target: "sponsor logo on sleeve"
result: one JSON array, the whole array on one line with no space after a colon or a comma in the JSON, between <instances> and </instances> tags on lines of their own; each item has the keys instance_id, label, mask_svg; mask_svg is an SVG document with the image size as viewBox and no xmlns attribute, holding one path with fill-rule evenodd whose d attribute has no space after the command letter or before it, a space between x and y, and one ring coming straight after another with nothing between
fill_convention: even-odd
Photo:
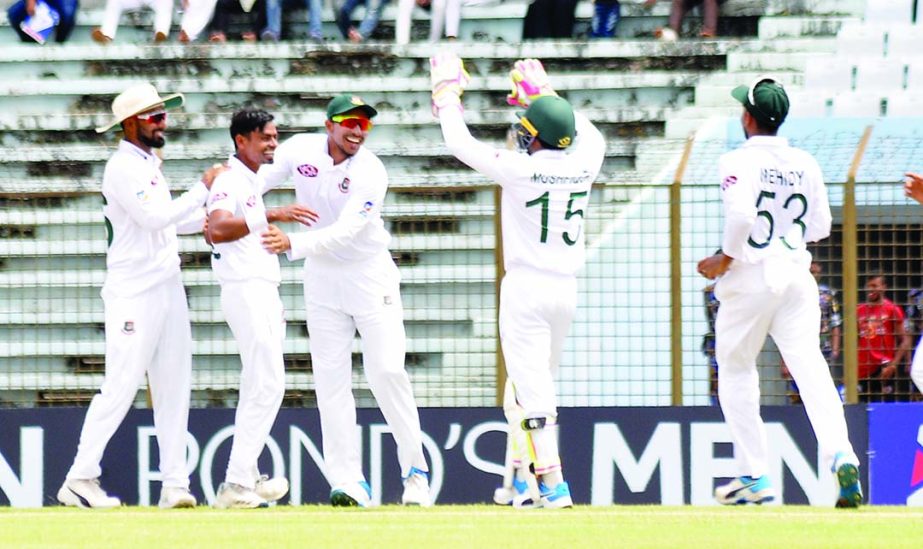
<instances>
[{"instance_id":1,"label":"sponsor logo on sleeve","mask_svg":"<svg viewBox=\"0 0 923 549\"><path fill-rule=\"evenodd\" d=\"M214 194L209 202L211 204L227 198L227 193L223 192L219 192Z\"/></svg>"},{"instance_id":2,"label":"sponsor logo on sleeve","mask_svg":"<svg viewBox=\"0 0 923 549\"><path fill-rule=\"evenodd\" d=\"M255 206L256 202L256 196L254 195L250 195L247 200L246 202L246 206L251 208Z\"/></svg>"},{"instance_id":3,"label":"sponsor logo on sleeve","mask_svg":"<svg viewBox=\"0 0 923 549\"><path fill-rule=\"evenodd\" d=\"M737 183L737 177L733 175L729 175L724 178L721 184L721 190L724 191Z\"/></svg>"},{"instance_id":4,"label":"sponsor logo on sleeve","mask_svg":"<svg viewBox=\"0 0 923 549\"><path fill-rule=\"evenodd\" d=\"M148 196L144 190L143 190L136 192L136 196L139 201L145 202L147 201L149 197Z\"/></svg>"},{"instance_id":5,"label":"sponsor logo on sleeve","mask_svg":"<svg viewBox=\"0 0 923 549\"><path fill-rule=\"evenodd\" d=\"M318 168L310 164L304 164L297 167L297 172L301 175L305 177L310 177L312 178L318 176Z\"/></svg>"},{"instance_id":6,"label":"sponsor logo on sleeve","mask_svg":"<svg viewBox=\"0 0 923 549\"><path fill-rule=\"evenodd\" d=\"M348 193L350 184L350 179L346 176L338 186L339 190L343 193Z\"/></svg>"},{"instance_id":7,"label":"sponsor logo on sleeve","mask_svg":"<svg viewBox=\"0 0 923 549\"><path fill-rule=\"evenodd\" d=\"M369 201L368 201L364 203L363 208L359 213L361 216L366 217L371 213L374 206L373 202Z\"/></svg>"}]
</instances>

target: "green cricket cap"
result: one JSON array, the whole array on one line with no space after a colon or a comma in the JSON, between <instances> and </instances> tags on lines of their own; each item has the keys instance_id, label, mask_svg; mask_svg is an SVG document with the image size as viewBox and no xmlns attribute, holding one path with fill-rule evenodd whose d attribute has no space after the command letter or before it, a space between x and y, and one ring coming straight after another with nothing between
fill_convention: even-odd
<instances>
[{"instance_id":1,"label":"green cricket cap","mask_svg":"<svg viewBox=\"0 0 923 549\"><path fill-rule=\"evenodd\" d=\"M326 116L328 120L337 115L343 114L356 109L362 110L367 116L370 119L377 115L377 110L373 107L367 104L358 96L348 94L344 94L333 98L328 104L326 112Z\"/></svg>"},{"instance_id":2,"label":"green cricket cap","mask_svg":"<svg viewBox=\"0 0 923 549\"><path fill-rule=\"evenodd\" d=\"M744 106L747 111L761 123L777 129L784 121L788 113L790 104L786 91L780 83L769 77L760 77L750 85L740 85L732 90L731 95Z\"/></svg>"},{"instance_id":3,"label":"green cricket cap","mask_svg":"<svg viewBox=\"0 0 923 549\"><path fill-rule=\"evenodd\" d=\"M531 132L544 144L552 148L563 149L569 147L573 142L575 135L575 118L573 108L565 99L557 96L543 96L533 102L521 117L520 123Z\"/></svg>"}]
</instances>

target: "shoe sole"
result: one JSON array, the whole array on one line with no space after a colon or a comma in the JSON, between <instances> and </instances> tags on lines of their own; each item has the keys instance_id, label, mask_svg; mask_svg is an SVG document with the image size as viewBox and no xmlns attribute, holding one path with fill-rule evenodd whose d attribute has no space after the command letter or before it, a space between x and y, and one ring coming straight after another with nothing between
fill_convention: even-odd
<instances>
[{"instance_id":1,"label":"shoe sole","mask_svg":"<svg viewBox=\"0 0 923 549\"><path fill-rule=\"evenodd\" d=\"M171 505L166 505L159 503L158 507L162 509L183 509L192 508L196 507L196 503L188 501L181 501Z\"/></svg>"},{"instance_id":2,"label":"shoe sole","mask_svg":"<svg viewBox=\"0 0 923 549\"><path fill-rule=\"evenodd\" d=\"M849 464L845 464L837 469L837 478L840 488L840 495L836 504L836 508L855 508L859 507L862 501L862 494L859 485L859 474L858 469L855 465Z\"/></svg>"}]
</instances>

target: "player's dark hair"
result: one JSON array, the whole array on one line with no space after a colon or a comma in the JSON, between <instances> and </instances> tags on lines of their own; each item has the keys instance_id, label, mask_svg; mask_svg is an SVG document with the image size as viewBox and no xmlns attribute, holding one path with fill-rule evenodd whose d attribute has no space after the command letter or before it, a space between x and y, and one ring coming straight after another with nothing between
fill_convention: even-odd
<instances>
[{"instance_id":1,"label":"player's dark hair","mask_svg":"<svg viewBox=\"0 0 923 549\"><path fill-rule=\"evenodd\" d=\"M231 119L230 132L231 137L235 144L236 151L236 136L241 135L247 135L254 131L262 131L266 124L274 120L273 115L264 110L251 107L244 107L233 114Z\"/></svg>"}]
</instances>

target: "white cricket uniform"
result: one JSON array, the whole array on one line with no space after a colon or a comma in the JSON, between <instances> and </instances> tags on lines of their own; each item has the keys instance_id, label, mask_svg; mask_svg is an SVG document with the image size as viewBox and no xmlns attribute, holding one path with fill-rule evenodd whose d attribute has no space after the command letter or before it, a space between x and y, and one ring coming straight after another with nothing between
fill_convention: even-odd
<instances>
[{"instance_id":1,"label":"white cricket uniform","mask_svg":"<svg viewBox=\"0 0 923 549\"><path fill-rule=\"evenodd\" d=\"M756 359L768 334L772 336L798 387L824 459L831 464L836 453L845 453L849 462L859 464L849 440L842 405L819 345L820 310L817 283L809 271L811 256L804 243L818 241L829 236L832 217L821 170L812 155L790 146L785 138L773 136L753 136L739 148L722 156L719 163L725 223L722 246L724 253L734 259L727 273L716 282L715 295L720 302L716 323L716 348L719 401L735 445L735 454L742 476L758 477L768 472L766 432L760 414L760 394Z\"/></svg>"},{"instance_id":2,"label":"white cricket uniform","mask_svg":"<svg viewBox=\"0 0 923 549\"><path fill-rule=\"evenodd\" d=\"M261 177L232 155L228 162L230 169L215 178L208 200L207 213L223 210L246 220L250 233L234 241L214 244L212 268L221 286L221 306L227 322L233 333L240 352L242 367L233 441L225 481L254 489L257 460L264 447L284 397L285 379L283 349L285 330L284 312L278 289L281 279L279 258L262 247L261 234L268 225L262 195L265 185Z\"/></svg>"},{"instance_id":3,"label":"white cricket uniform","mask_svg":"<svg viewBox=\"0 0 923 549\"><path fill-rule=\"evenodd\" d=\"M423 452L419 416L404 363L406 346L401 297L399 292L400 274L388 250L390 237L380 216L388 184L387 174L381 161L364 147L354 156L336 165L328 153L327 134L301 134L289 138L276 149L274 163L262 167L260 171L270 188L290 179L294 182L297 202L318 212L319 220L307 230L290 234L290 259L304 259L304 294L315 384L321 422L327 478L332 487L363 481L361 448L356 435L356 408L352 388L352 346L357 329L362 339L363 367L371 389L395 438L402 477L409 475L412 467L428 472Z\"/></svg>"},{"instance_id":4,"label":"white cricket uniform","mask_svg":"<svg viewBox=\"0 0 923 549\"><path fill-rule=\"evenodd\" d=\"M919 391L923 394L923 339L921 339L914 352L911 368L911 378L917 389Z\"/></svg>"},{"instance_id":5,"label":"white cricket uniform","mask_svg":"<svg viewBox=\"0 0 923 549\"><path fill-rule=\"evenodd\" d=\"M575 112L577 136L575 143L566 150L543 149L533 154L494 148L471 137L459 108L445 108L439 112L444 139L452 154L502 187L501 212L505 275L501 284L499 323L501 342L507 371L515 388L516 399L527 417L546 417L550 425L556 422L557 408L554 380L565 340L576 310L577 292L576 274L585 262L585 238L583 227L592 184L601 168L605 152L603 136L583 115ZM560 468L555 432L532 431L535 473L540 475Z\"/></svg>"},{"instance_id":6,"label":"white cricket uniform","mask_svg":"<svg viewBox=\"0 0 923 549\"><path fill-rule=\"evenodd\" d=\"M123 140L106 165L103 181L104 212L110 241L107 256L107 274L101 294L104 300L106 341L105 378L99 394L94 396L86 415L75 460L67 476L68 480L98 478L101 472L100 463L105 447L131 407L146 373L151 391L155 425L160 453L160 467L164 487L188 487L189 481L185 465L185 444L190 396L192 338L186 298L181 278L176 233L201 231L204 221L203 204L209 191L200 181L179 197L173 200L160 168L162 160Z\"/></svg>"},{"instance_id":7,"label":"white cricket uniform","mask_svg":"<svg viewBox=\"0 0 923 549\"><path fill-rule=\"evenodd\" d=\"M173 0L107 0L100 29L103 34L111 39L115 39L121 16L124 11L134 11L146 7L151 8L154 12L154 19L153 28L154 32L169 35L173 12Z\"/></svg>"}]
</instances>

